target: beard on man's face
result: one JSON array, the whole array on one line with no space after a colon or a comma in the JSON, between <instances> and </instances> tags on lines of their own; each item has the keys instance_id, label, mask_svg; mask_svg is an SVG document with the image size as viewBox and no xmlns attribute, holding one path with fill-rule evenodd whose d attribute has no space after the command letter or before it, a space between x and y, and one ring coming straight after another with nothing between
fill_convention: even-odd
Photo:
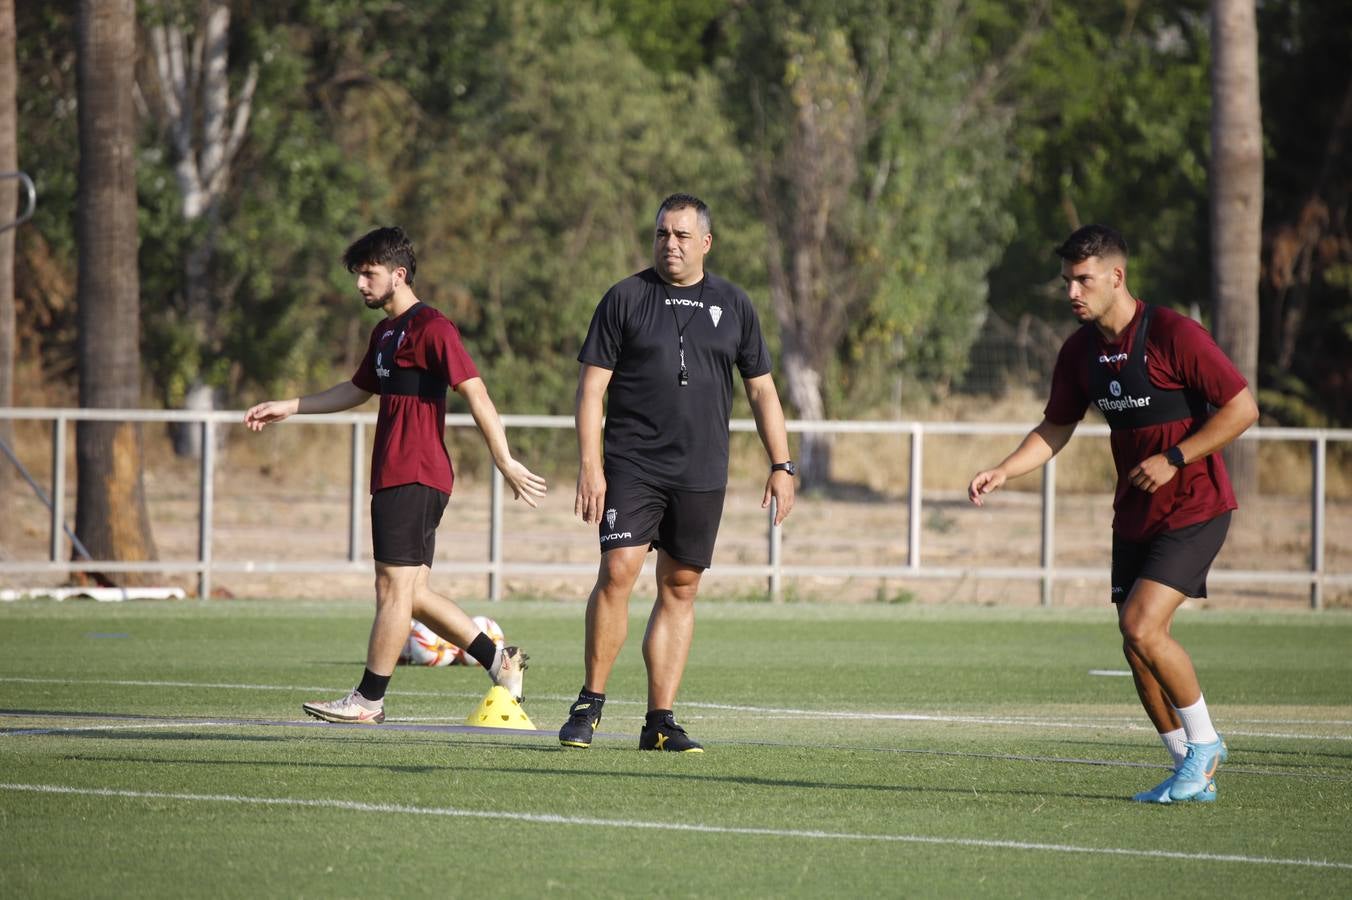
<instances>
[{"instance_id":1,"label":"beard on man's face","mask_svg":"<svg viewBox=\"0 0 1352 900\"><path fill-rule=\"evenodd\" d=\"M389 290L382 295L373 295L369 297L363 296L365 305L369 309L379 309L384 307L393 296L394 292L393 286Z\"/></svg>"}]
</instances>

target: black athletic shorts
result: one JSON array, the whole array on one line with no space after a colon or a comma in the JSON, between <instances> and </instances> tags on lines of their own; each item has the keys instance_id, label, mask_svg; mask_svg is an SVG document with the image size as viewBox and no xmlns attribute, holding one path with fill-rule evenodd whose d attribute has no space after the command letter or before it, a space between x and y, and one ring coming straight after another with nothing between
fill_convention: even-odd
<instances>
[{"instance_id":1,"label":"black athletic shorts","mask_svg":"<svg viewBox=\"0 0 1352 900\"><path fill-rule=\"evenodd\" d=\"M663 550L676 561L701 568L710 567L721 518L725 491L689 491L658 486L632 473L606 471L607 486L604 511L599 527L600 548L603 553L611 549L645 545Z\"/></svg>"},{"instance_id":2,"label":"black athletic shorts","mask_svg":"<svg viewBox=\"0 0 1352 900\"><path fill-rule=\"evenodd\" d=\"M1127 541L1114 534L1112 548L1111 601L1117 604L1127 598L1136 580L1145 578L1178 590L1187 597L1204 598L1208 595L1206 581L1209 570L1225 540L1232 514L1228 511L1210 520L1159 534L1144 542Z\"/></svg>"},{"instance_id":3,"label":"black athletic shorts","mask_svg":"<svg viewBox=\"0 0 1352 900\"><path fill-rule=\"evenodd\" d=\"M423 484L414 483L383 489L372 495L370 508L373 555L376 561L387 565L410 566L427 565L430 569L434 557L436 530L450 496Z\"/></svg>"}]
</instances>

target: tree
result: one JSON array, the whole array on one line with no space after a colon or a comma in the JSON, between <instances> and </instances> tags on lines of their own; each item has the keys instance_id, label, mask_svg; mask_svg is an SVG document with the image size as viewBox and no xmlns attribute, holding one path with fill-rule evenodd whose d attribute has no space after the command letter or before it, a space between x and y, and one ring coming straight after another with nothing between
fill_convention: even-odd
<instances>
[{"instance_id":1,"label":"tree","mask_svg":"<svg viewBox=\"0 0 1352 900\"><path fill-rule=\"evenodd\" d=\"M1008 206L1018 226L991 278L991 309L1008 320L1037 316L1067 333L1074 327L1063 303L1054 248L1074 229L1094 221L1112 225L1125 235L1131 248L1130 281L1134 291L1148 300L1188 311L1194 304L1205 309L1209 286L1207 268L1198 263L1208 255L1206 222L1209 109L1209 38L1204 1L1185 0L1172 4L1058 4L1049 14L1047 27L1016 74L1013 90L1019 97L1014 140L1020 151L1019 177ZM995 389L1002 381L990 370L975 387ZM983 354L999 357L1001 348L983 343ZM1048 347L1053 358L1059 340Z\"/></svg>"},{"instance_id":2,"label":"tree","mask_svg":"<svg viewBox=\"0 0 1352 900\"><path fill-rule=\"evenodd\" d=\"M0 0L0 174L12 173L17 167L17 75L15 13L13 0ZM14 397L15 348L16 327L14 297L14 230L7 228L0 233L0 407L12 406ZM0 226L7 225L16 207L15 181L6 178L0 181ZM13 509L14 474L7 460L0 458L0 508ZM0 441L11 448L14 444L12 422L0 419ZM0 546L6 545L9 529L15 528L12 515L0 516Z\"/></svg>"},{"instance_id":3,"label":"tree","mask_svg":"<svg viewBox=\"0 0 1352 900\"><path fill-rule=\"evenodd\" d=\"M1215 317L1214 332L1218 343L1256 391L1258 383L1258 305L1263 203L1263 139L1260 106L1256 19L1254 0L1211 0L1212 53L1212 153L1211 170L1212 291ZM1257 444L1238 441L1227 450L1226 459L1237 494L1253 494L1257 488Z\"/></svg>"},{"instance_id":4,"label":"tree","mask_svg":"<svg viewBox=\"0 0 1352 900\"><path fill-rule=\"evenodd\" d=\"M196 345L210 352L220 350L224 304L218 304L210 283L211 267L222 229L222 204L232 184L232 166L246 136L258 77L258 65L251 62L232 104L230 93L230 6L222 0L208 0L197 5L195 20L178 13L167 0L151 0L149 34L149 88L142 92L151 99L153 112L172 149L172 165L180 197L180 215L191 238L183 259L181 301L182 325ZM211 409L216 407L213 386L204 382L200 373L187 388L184 400L189 409ZM197 456L200 431L193 422L175 430L175 447L181 455Z\"/></svg>"},{"instance_id":5,"label":"tree","mask_svg":"<svg viewBox=\"0 0 1352 900\"><path fill-rule=\"evenodd\" d=\"M416 292L455 319L480 364L491 374L500 407L521 412L569 413L576 381L576 356L590 315L607 286L652 263L650 247L657 205L667 193L687 189L712 204L717 234L711 265L721 274L740 279L759 262L760 232L738 210L736 186L746 169L720 107L719 86L708 70L667 75L644 65L603 10L526 0L477 0L444 10L407 4L362 4L326 51L333 55L331 89L326 93L346 154L366 165L370 215L396 215L415 238L419 255ZM396 55L373 54L359 39L369 28L404 35Z\"/></svg>"},{"instance_id":6,"label":"tree","mask_svg":"<svg viewBox=\"0 0 1352 900\"><path fill-rule=\"evenodd\" d=\"M1260 349L1262 390L1259 398L1265 419L1308 428L1352 422L1352 271L1352 73L1344 63L1352 54L1352 3L1264 4L1258 10L1265 143L1264 188L1264 255Z\"/></svg>"},{"instance_id":7,"label":"tree","mask_svg":"<svg viewBox=\"0 0 1352 900\"><path fill-rule=\"evenodd\" d=\"M77 207L79 358L79 391L81 406L89 408L135 408L140 406L140 305L137 251L136 140L133 67L136 57L135 0L80 0L77 16L79 123L79 193ZM75 531L96 560L150 560L156 557L145 501L141 426L123 422L81 421L77 427L78 492Z\"/></svg>"},{"instance_id":8,"label":"tree","mask_svg":"<svg viewBox=\"0 0 1352 900\"><path fill-rule=\"evenodd\" d=\"M1002 93L1012 61L1020 57L1036 32L1042 4L1033 3L1018 28L978 41L984 23L978 14L950 0L923 3L823 2L766 2L740 7L727 28L729 37L724 59L727 104L753 160L753 201L766 230L770 296L782 343L781 358L788 397L800 418L826 418L841 401L873 402L904 374L921 376L939 389L960 374L985 301L985 275L1010 235L1012 222L1000 209L1015 174L1008 138L1012 116ZM805 487L830 481L830 438L808 434L798 452Z\"/></svg>"}]
</instances>

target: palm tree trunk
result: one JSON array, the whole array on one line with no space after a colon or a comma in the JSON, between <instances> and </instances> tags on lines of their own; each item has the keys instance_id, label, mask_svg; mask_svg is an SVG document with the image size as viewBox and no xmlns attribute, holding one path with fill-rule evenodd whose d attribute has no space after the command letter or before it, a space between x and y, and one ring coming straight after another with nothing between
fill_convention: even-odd
<instances>
[{"instance_id":1,"label":"palm tree trunk","mask_svg":"<svg viewBox=\"0 0 1352 900\"><path fill-rule=\"evenodd\" d=\"M1257 393L1259 290L1263 190L1262 129L1260 107L1255 0L1211 0L1212 67L1212 117L1211 198L1212 279L1215 337ZM1226 451L1226 460L1236 492L1242 498L1258 492L1257 443L1237 442Z\"/></svg>"},{"instance_id":2,"label":"palm tree trunk","mask_svg":"<svg viewBox=\"0 0 1352 900\"><path fill-rule=\"evenodd\" d=\"M140 407L138 226L135 170L136 156L133 65L136 57L135 0L81 0L78 7L79 189L77 208L79 396L83 408ZM156 557L145 501L142 468L143 445L140 425L117 422L81 422L77 428L78 493L76 515L76 532L96 560L148 560ZM115 579L127 583L145 582L145 575L129 574Z\"/></svg>"},{"instance_id":3,"label":"palm tree trunk","mask_svg":"<svg viewBox=\"0 0 1352 900\"><path fill-rule=\"evenodd\" d=\"M17 75L15 7L13 0L0 0L0 174L17 170ZM0 231L0 407L12 406L14 394L14 370L16 358L16 324L14 294L15 229ZM0 509L14 510L16 482L13 470L6 460L0 460ZM7 224L15 214L17 181L3 178L0 182L0 225ZM12 514L0 516L0 546L12 546L11 539L16 523ZM0 440L10 447L14 447L14 430L11 421L0 419Z\"/></svg>"}]
</instances>

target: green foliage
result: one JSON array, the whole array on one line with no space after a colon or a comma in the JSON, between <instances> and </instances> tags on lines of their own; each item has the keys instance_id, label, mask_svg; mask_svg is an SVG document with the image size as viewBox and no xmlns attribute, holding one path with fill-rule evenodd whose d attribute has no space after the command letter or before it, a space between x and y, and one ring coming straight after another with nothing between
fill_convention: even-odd
<instances>
[{"instance_id":1,"label":"green foliage","mask_svg":"<svg viewBox=\"0 0 1352 900\"><path fill-rule=\"evenodd\" d=\"M468 85L444 122L424 121L405 158L395 200L420 247L419 295L454 316L485 370L500 405L518 412L571 412L576 354L595 304L609 284L650 264L651 218L664 194L681 189L701 192L718 213L740 179L741 159L717 109L718 93L709 76L664 77L648 69L616 35L605 16L578 9L520 2L495 4L475 36L476 67L498 73L492 81L475 82L473 72L461 73ZM673 109L690 127L671 128Z\"/></svg>"},{"instance_id":2,"label":"green foliage","mask_svg":"<svg viewBox=\"0 0 1352 900\"><path fill-rule=\"evenodd\" d=\"M938 395L962 376L987 312L1065 321L1051 248L1076 224L1105 219L1123 230L1133 248L1131 285L1144 298L1182 308L1208 305L1209 39L1204 1L1067 4L1030 0L767 0L763 2L627 0L284 0L233 6L229 75L236 90L252 64L260 73L249 129L218 222L189 226L182 221L169 141L148 118L138 160L145 370L155 393L172 405L193 381L208 380L237 402L264 392L310 390L351 374L371 322L336 259L349 240L378 224L404 224L421 254L416 291L457 320L504 410L559 413L571 410L576 352L594 304L608 285L648 264L651 218L661 197L674 189L698 193L713 205L716 238L710 267L749 289L778 358L781 340L768 306L768 246L786 223L810 221L820 210L795 206L787 155L797 103L860 104L863 131L833 175L848 179L846 198L830 216L826 255L840 328L805 331L822 349L829 409L835 414L878 408L904 383ZM1294 288L1264 290L1263 346L1265 406L1284 420L1345 422L1352 408L1346 361L1352 350L1352 241L1346 232L1350 140L1341 110L1352 37L1352 6L1321 2L1259 5L1266 141L1268 233L1324 222L1308 244L1309 276ZM69 297L75 282L73 213L77 184L73 2L17 4L20 164L39 184L37 217L19 236L20 334L40 342L47 372L68 372L75 313ZM183 271L191 248L212 241L212 333L186 315ZM141 5L141 24L196 16L192 0ZM781 200L783 218L765 216L765 197Z\"/></svg>"},{"instance_id":3,"label":"green foliage","mask_svg":"<svg viewBox=\"0 0 1352 900\"><path fill-rule=\"evenodd\" d=\"M1311 418L1290 412L1306 402L1334 423L1352 422L1352 253L1352 127L1347 60L1352 54L1352 5L1332 1L1258 5L1263 120L1266 149L1264 188L1265 273L1261 283L1260 367L1263 384L1288 395L1277 403L1263 402L1264 415L1281 423L1298 424ZM1292 390L1283 382L1298 381Z\"/></svg>"},{"instance_id":4,"label":"green foliage","mask_svg":"<svg viewBox=\"0 0 1352 900\"><path fill-rule=\"evenodd\" d=\"M255 16L231 34L231 67L240 71L255 64L260 72L246 140L233 164L231 187L217 221L185 222L179 211L180 197L164 135L152 135L141 173L142 281L147 314L145 330L148 369L168 405L177 405L195 380L223 389L233 398L248 390L283 385L302 390L354 353L349 345L340 355L329 351L359 305L351 301L351 286L338 278L337 260L348 237L343 224L352 220L363 179L362 170L343 156L323 108L309 90L314 68L296 37L306 23ZM211 280L215 327L207 334L189 317L184 298L184 262L193 248L207 241L213 245Z\"/></svg>"},{"instance_id":5,"label":"green foliage","mask_svg":"<svg viewBox=\"0 0 1352 900\"><path fill-rule=\"evenodd\" d=\"M721 23L735 4L727 0L686 0L677 4L666 0L600 0L599 5L613 17L615 27L644 65L659 73L692 75L710 62L710 50L717 39Z\"/></svg>"},{"instance_id":6,"label":"green foliage","mask_svg":"<svg viewBox=\"0 0 1352 900\"><path fill-rule=\"evenodd\" d=\"M1069 8L1057 3L1050 10L1047 30L1017 74L1014 90L1024 98L1015 127L1021 154L1019 185L1008 207L1018 225L991 278L991 307L1008 318L1027 312L1053 320L1066 317L1053 247L1079 225L1102 221L1122 230L1132 250L1129 279L1134 292L1150 301L1183 309L1195 302L1209 308L1207 172L1210 122L1209 36L1205 2L1194 0L1180 4L1151 3Z\"/></svg>"},{"instance_id":7,"label":"green foliage","mask_svg":"<svg viewBox=\"0 0 1352 900\"><path fill-rule=\"evenodd\" d=\"M840 320L843 338L833 353L831 408L876 403L903 373L943 383L961 373L985 297L985 274L1011 234L1013 224L1002 203L1013 186L1013 155L1008 138L1012 116L1005 99L983 81L983 74L1010 51L1009 40L991 40L972 53L983 24L980 12L961 11L945 3L779 3L741 7L727 24L727 48L722 61L728 107L745 145L756 147L770 173L768 184L757 187L784 207L782 230L791 236L798 220L819 215L816 209L795 207L790 131L804 78L815 79L822 116L829 115L828 104L860 103L865 132L849 163L854 169L846 201L833 220L828 249L838 254L816 302L841 306L828 320Z\"/></svg>"}]
</instances>

